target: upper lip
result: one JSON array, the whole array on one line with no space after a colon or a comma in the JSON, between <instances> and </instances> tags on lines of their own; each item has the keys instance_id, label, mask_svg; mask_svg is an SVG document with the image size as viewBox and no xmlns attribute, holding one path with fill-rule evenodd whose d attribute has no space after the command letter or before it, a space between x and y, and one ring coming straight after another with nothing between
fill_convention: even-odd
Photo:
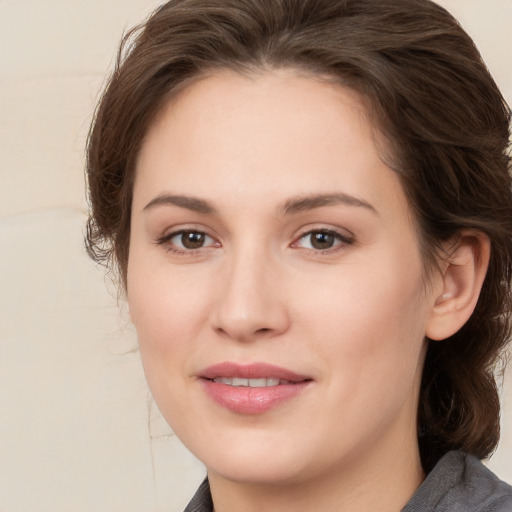
<instances>
[{"instance_id":1,"label":"upper lip","mask_svg":"<svg viewBox=\"0 0 512 512\"><path fill-rule=\"evenodd\" d=\"M267 378L275 378L292 382L300 382L312 379L311 377L299 374L288 369L271 364L260 362L247 364L243 364L232 362L223 362L206 368L201 371L198 376L202 378L211 380L222 377L233 377L250 379Z\"/></svg>"}]
</instances>

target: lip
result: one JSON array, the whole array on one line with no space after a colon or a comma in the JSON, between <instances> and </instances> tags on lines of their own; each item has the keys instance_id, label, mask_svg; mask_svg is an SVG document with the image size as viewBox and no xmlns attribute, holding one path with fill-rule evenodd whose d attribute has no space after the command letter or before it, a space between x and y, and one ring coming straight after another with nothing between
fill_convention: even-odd
<instances>
[{"instance_id":1,"label":"lip","mask_svg":"<svg viewBox=\"0 0 512 512\"><path fill-rule=\"evenodd\" d=\"M312 383L313 379L306 375L302 375L285 368L266 363L241 364L230 362L224 362L206 368L200 372L198 376L207 395L219 405L233 412L253 415L263 413L297 397ZM256 387L233 386L213 381L214 378L229 377L252 379L275 378L285 382L276 386Z\"/></svg>"}]
</instances>

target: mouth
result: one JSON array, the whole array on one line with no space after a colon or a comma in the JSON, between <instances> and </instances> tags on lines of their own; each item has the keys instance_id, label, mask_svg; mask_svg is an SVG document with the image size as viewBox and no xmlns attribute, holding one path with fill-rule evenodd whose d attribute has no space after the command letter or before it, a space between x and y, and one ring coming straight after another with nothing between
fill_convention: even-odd
<instances>
[{"instance_id":1,"label":"mouth","mask_svg":"<svg viewBox=\"0 0 512 512\"><path fill-rule=\"evenodd\" d=\"M299 374L287 369L265 363L255 363L244 365L229 362L225 362L205 369L199 374L199 378L208 397L212 399L217 405L236 413L253 415L263 413L299 396L313 381L311 377Z\"/></svg>"}]
</instances>

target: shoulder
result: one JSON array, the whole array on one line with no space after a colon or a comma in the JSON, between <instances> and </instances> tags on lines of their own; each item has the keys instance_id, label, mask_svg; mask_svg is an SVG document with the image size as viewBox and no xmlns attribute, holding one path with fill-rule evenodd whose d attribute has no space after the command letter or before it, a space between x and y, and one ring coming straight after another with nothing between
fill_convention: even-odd
<instances>
[{"instance_id":1,"label":"shoulder","mask_svg":"<svg viewBox=\"0 0 512 512\"><path fill-rule=\"evenodd\" d=\"M473 456L461 454L463 457L465 470L463 476L463 487L467 494L477 499L473 503L481 507L474 511L490 512L512 512L512 487L498 478L495 474L482 464L480 460ZM469 503L472 503L468 497Z\"/></svg>"},{"instance_id":2,"label":"shoulder","mask_svg":"<svg viewBox=\"0 0 512 512\"><path fill-rule=\"evenodd\" d=\"M206 478L199 487L197 491L192 499L187 506L184 512L213 512L213 505L210 490L208 479Z\"/></svg>"},{"instance_id":3,"label":"shoulder","mask_svg":"<svg viewBox=\"0 0 512 512\"><path fill-rule=\"evenodd\" d=\"M487 468L475 457L459 452L454 451L446 454L436 465L402 512L512 512L512 487L501 480Z\"/></svg>"}]
</instances>

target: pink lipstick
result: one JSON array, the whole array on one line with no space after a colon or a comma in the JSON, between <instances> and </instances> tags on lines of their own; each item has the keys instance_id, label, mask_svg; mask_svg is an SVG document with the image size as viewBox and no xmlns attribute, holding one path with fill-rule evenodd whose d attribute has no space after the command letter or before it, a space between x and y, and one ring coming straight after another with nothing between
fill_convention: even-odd
<instances>
[{"instance_id":1,"label":"pink lipstick","mask_svg":"<svg viewBox=\"0 0 512 512\"><path fill-rule=\"evenodd\" d=\"M312 382L311 378L277 366L264 363L255 363L243 365L230 362L225 362L204 369L199 375L208 396L221 406L238 413L245 414L260 414L296 397Z\"/></svg>"}]
</instances>

